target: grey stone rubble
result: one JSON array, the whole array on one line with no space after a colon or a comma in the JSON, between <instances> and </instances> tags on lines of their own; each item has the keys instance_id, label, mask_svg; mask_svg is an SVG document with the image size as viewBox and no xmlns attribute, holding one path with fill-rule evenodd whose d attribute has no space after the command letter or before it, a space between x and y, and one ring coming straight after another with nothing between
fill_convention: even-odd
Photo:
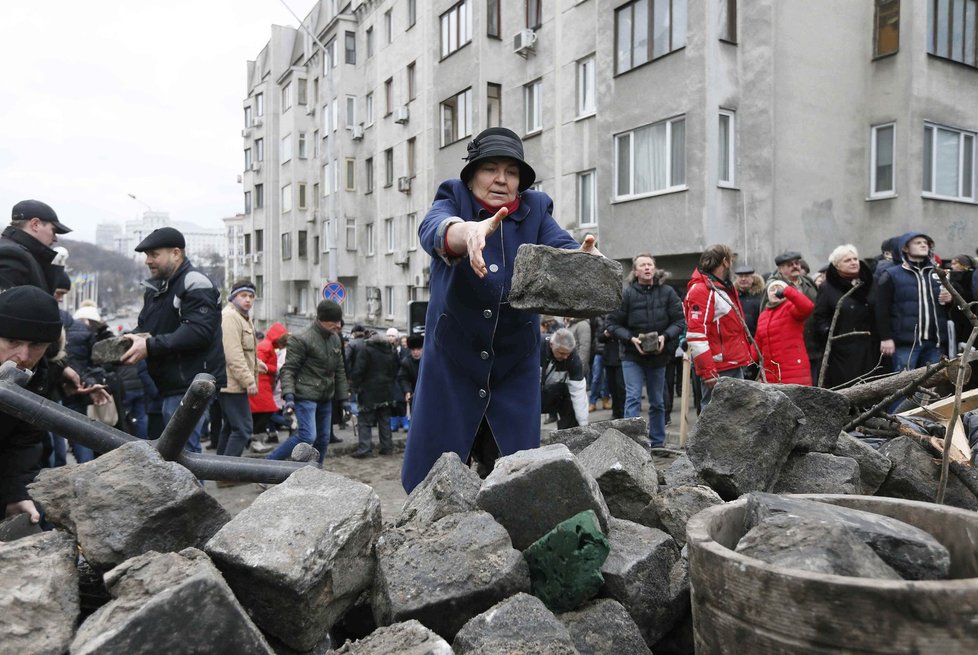
<instances>
[{"instance_id":1,"label":"grey stone rubble","mask_svg":"<svg viewBox=\"0 0 978 655\"><path fill-rule=\"evenodd\" d=\"M656 525L651 525L647 517L641 523L662 529L672 536L681 549L686 543L686 524L692 516L704 509L724 502L716 492L704 485L681 485L663 490L652 500L644 516L654 518Z\"/></svg>"},{"instance_id":2,"label":"grey stone rubble","mask_svg":"<svg viewBox=\"0 0 978 655\"><path fill-rule=\"evenodd\" d=\"M859 466L861 487L861 493L868 495L874 495L885 480L892 467L892 462L884 455L861 440L845 432L840 432L838 439L831 453L843 457L849 457L855 460Z\"/></svg>"},{"instance_id":3,"label":"grey stone rubble","mask_svg":"<svg viewBox=\"0 0 978 655\"><path fill-rule=\"evenodd\" d=\"M66 651L71 642L79 612L79 592L75 542L71 536L61 531L51 531L0 544L0 652L21 655L59 654Z\"/></svg>"},{"instance_id":4,"label":"grey stone rubble","mask_svg":"<svg viewBox=\"0 0 978 655\"><path fill-rule=\"evenodd\" d=\"M587 472L597 481L603 497L612 516L633 521L638 521L644 509L658 492L658 479L655 466L649 451L620 432L612 428L608 430L593 443L578 454L578 460Z\"/></svg>"},{"instance_id":5,"label":"grey stone rubble","mask_svg":"<svg viewBox=\"0 0 978 655\"><path fill-rule=\"evenodd\" d=\"M219 652L272 655L273 650L239 603L218 570L203 551L189 548L177 553L146 553L128 560L107 573L104 579L113 599L85 620L71 644L72 654L128 655L145 651L148 646L158 653L186 653Z\"/></svg>"},{"instance_id":6,"label":"grey stone rubble","mask_svg":"<svg viewBox=\"0 0 978 655\"><path fill-rule=\"evenodd\" d=\"M261 629L298 651L312 648L373 581L375 565L373 546L381 527L379 499L369 486L320 469L305 467L295 472L284 482L268 490L230 521L206 544L205 549L221 571L238 598Z\"/></svg>"},{"instance_id":7,"label":"grey stone rubble","mask_svg":"<svg viewBox=\"0 0 978 655\"><path fill-rule=\"evenodd\" d=\"M831 452L837 442L839 433L849 420L850 403L845 396L830 390L812 386L784 384L769 385L782 393L804 414L805 421L799 428L796 448L805 451Z\"/></svg>"},{"instance_id":8,"label":"grey stone rubble","mask_svg":"<svg viewBox=\"0 0 978 655\"><path fill-rule=\"evenodd\" d=\"M930 502L934 502L940 477L940 461L914 439L910 437L897 437L880 446L880 453L894 463L890 472L877 491L879 495ZM978 497L953 474L949 474L944 504L971 510L978 510Z\"/></svg>"},{"instance_id":9,"label":"grey stone rubble","mask_svg":"<svg viewBox=\"0 0 978 655\"><path fill-rule=\"evenodd\" d=\"M617 601L610 599L597 599L586 604L577 610L559 614L558 618L567 627L577 651L582 655L653 655L647 644L646 644L638 627L623 606Z\"/></svg>"},{"instance_id":10,"label":"grey stone rubble","mask_svg":"<svg viewBox=\"0 0 978 655\"><path fill-rule=\"evenodd\" d=\"M575 655L579 654L568 630L540 600L525 593L519 593L502 601L466 622L458 632L452 644L456 655L511 655L517 653L539 653L549 655Z\"/></svg>"},{"instance_id":11,"label":"grey stone rubble","mask_svg":"<svg viewBox=\"0 0 978 655\"><path fill-rule=\"evenodd\" d=\"M662 483L666 488L678 486L709 485L697 472L695 467L690 460L687 454L683 453L673 460L670 464L664 471L664 479Z\"/></svg>"},{"instance_id":12,"label":"grey stone rubble","mask_svg":"<svg viewBox=\"0 0 978 655\"><path fill-rule=\"evenodd\" d=\"M111 364L119 362L124 354L132 345L132 339L127 336L113 337L95 342L92 348L92 362L96 365Z\"/></svg>"},{"instance_id":13,"label":"grey stone rubble","mask_svg":"<svg viewBox=\"0 0 978 655\"><path fill-rule=\"evenodd\" d=\"M396 523L401 526L411 522L430 524L452 513L473 511L478 508L476 498L481 485L481 480L475 471L463 464L455 452L443 454L435 463L423 482L415 488L405 501Z\"/></svg>"},{"instance_id":14,"label":"grey stone rubble","mask_svg":"<svg viewBox=\"0 0 978 655\"><path fill-rule=\"evenodd\" d=\"M644 417L632 417L634 418L615 419L590 423L586 426L581 426L552 431L548 436L550 443L563 443L573 454L577 455L603 435L609 429L614 429L626 436L643 448L648 448L649 443L648 430L648 423Z\"/></svg>"},{"instance_id":15,"label":"grey stone rubble","mask_svg":"<svg viewBox=\"0 0 978 655\"><path fill-rule=\"evenodd\" d=\"M31 522L29 514L21 513L0 521L0 542L8 542L38 533L42 531L39 525Z\"/></svg>"},{"instance_id":16,"label":"grey stone rubble","mask_svg":"<svg viewBox=\"0 0 978 655\"><path fill-rule=\"evenodd\" d=\"M189 547L201 547L229 520L229 515L213 497L206 493L193 475L181 465L164 460L150 442L133 441L84 464L42 470L36 481L29 486L32 498L43 505L49 521L73 534L86 558L96 568L106 570L132 557L149 551L170 552Z\"/></svg>"},{"instance_id":17,"label":"grey stone rubble","mask_svg":"<svg viewBox=\"0 0 978 655\"><path fill-rule=\"evenodd\" d=\"M791 454L780 472L773 489L774 493L787 494L807 493L860 494L862 485L859 465L854 459L820 452L804 452L796 451Z\"/></svg>"},{"instance_id":18,"label":"grey stone rubble","mask_svg":"<svg viewBox=\"0 0 978 655\"><path fill-rule=\"evenodd\" d=\"M413 619L379 628L363 639L348 642L334 652L338 655L389 655L395 652L399 655L453 655L453 650L448 642L416 620Z\"/></svg>"},{"instance_id":19,"label":"grey stone rubble","mask_svg":"<svg viewBox=\"0 0 978 655\"><path fill-rule=\"evenodd\" d=\"M619 308L622 300L622 266L614 260L575 250L565 250L543 245L522 244L517 251L509 298L510 304L515 308L539 313L559 316L588 318L605 314Z\"/></svg>"}]
</instances>

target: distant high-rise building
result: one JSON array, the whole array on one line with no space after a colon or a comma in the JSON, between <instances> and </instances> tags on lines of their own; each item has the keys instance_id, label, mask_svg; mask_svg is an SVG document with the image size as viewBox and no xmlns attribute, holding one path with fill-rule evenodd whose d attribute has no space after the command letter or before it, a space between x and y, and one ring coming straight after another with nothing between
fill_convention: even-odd
<instances>
[{"instance_id":1,"label":"distant high-rise building","mask_svg":"<svg viewBox=\"0 0 978 655\"><path fill-rule=\"evenodd\" d=\"M98 247L109 250L116 251L117 244L116 243L117 238L121 236L123 232L123 226L118 223L99 223L96 228L95 242Z\"/></svg>"},{"instance_id":2,"label":"distant high-rise building","mask_svg":"<svg viewBox=\"0 0 978 655\"><path fill-rule=\"evenodd\" d=\"M133 250L151 231L161 227L175 227L185 236L187 257L191 258L215 254L223 257L226 251L225 235L223 228L202 228L195 224L183 221L172 221L168 212L146 211L141 218L125 222L122 232L116 237L114 250L137 261L143 261L143 255Z\"/></svg>"}]
</instances>

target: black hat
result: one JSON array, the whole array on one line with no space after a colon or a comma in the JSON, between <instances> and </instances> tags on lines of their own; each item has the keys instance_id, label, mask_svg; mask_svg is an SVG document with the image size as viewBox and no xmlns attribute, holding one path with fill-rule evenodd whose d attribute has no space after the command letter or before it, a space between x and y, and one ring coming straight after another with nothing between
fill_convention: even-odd
<instances>
[{"instance_id":1,"label":"black hat","mask_svg":"<svg viewBox=\"0 0 978 655\"><path fill-rule=\"evenodd\" d=\"M42 221L52 223L55 227L56 234L65 234L71 232L72 230L60 222L54 210L48 204L35 200L23 200L14 205L12 212L12 220L29 220L32 218L37 218Z\"/></svg>"},{"instance_id":2,"label":"black hat","mask_svg":"<svg viewBox=\"0 0 978 655\"><path fill-rule=\"evenodd\" d=\"M966 254L961 254L963 255L958 255L953 258L953 261L955 261L969 269L973 269L975 267L974 260L971 256Z\"/></svg>"},{"instance_id":3,"label":"black hat","mask_svg":"<svg viewBox=\"0 0 978 655\"><path fill-rule=\"evenodd\" d=\"M57 281L54 289L60 289L71 290L71 280L67 273L63 270L59 272Z\"/></svg>"},{"instance_id":4,"label":"black hat","mask_svg":"<svg viewBox=\"0 0 978 655\"><path fill-rule=\"evenodd\" d=\"M802 259L802 255L796 251L786 251L775 257L775 264L779 266L793 261Z\"/></svg>"},{"instance_id":5,"label":"black hat","mask_svg":"<svg viewBox=\"0 0 978 655\"><path fill-rule=\"evenodd\" d=\"M734 270L734 274L739 275L749 275L755 273L754 268L748 265L738 265Z\"/></svg>"},{"instance_id":6,"label":"black hat","mask_svg":"<svg viewBox=\"0 0 978 655\"><path fill-rule=\"evenodd\" d=\"M319 321L328 321L337 322L342 320L342 308L338 303L328 300L324 300L319 303L317 307L317 317Z\"/></svg>"},{"instance_id":7,"label":"black hat","mask_svg":"<svg viewBox=\"0 0 978 655\"><path fill-rule=\"evenodd\" d=\"M256 287L252 281L247 279L240 279L233 282L231 290L228 296L228 301L231 301L238 293L245 292L249 292L253 294L257 294L257 290Z\"/></svg>"},{"instance_id":8,"label":"black hat","mask_svg":"<svg viewBox=\"0 0 978 655\"><path fill-rule=\"evenodd\" d=\"M16 286L0 294L0 337L46 343L55 342L60 338L62 327L60 312L54 297L38 288L31 286Z\"/></svg>"},{"instance_id":9,"label":"black hat","mask_svg":"<svg viewBox=\"0 0 978 655\"><path fill-rule=\"evenodd\" d=\"M355 333L362 333L366 332L366 328L361 324L355 324L350 332Z\"/></svg>"},{"instance_id":10,"label":"black hat","mask_svg":"<svg viewBox=\"0 0 978 655\"><path fill-rule=\"evenodd\" d=\"M409 335L407 338L407 345L408 349L414 349L423 347L423 335Z\"/></svg>"},{"instance_id":11,"label":"black hat","mask_svg":"<svg viewBox=\"0 0 978 655\"><path fill-rule=\"evenodd\" d=\"M520 181L518 187L519 192L523 192L533 184L536 178L535 170L524 161L523 144L519 136L511 130L501 127L493 127L483 131L467 145L467 163L461 171L460 177L467 185L473 176L480 161L495 158L511 158L516 160L520 169Z\"/></svg>"},{"instance_id":12,"label":"black hat","mask_svg":"<svg viewBox=\"0 0 978 655\"><path fill-rule=\"evenodd\" d=\"M162 227L154 230L135 247L135 252L143 252L159 248L176 248L185 249L185 239L182 233L177 229L170 227Z\"/></svg>"}]
</instances>

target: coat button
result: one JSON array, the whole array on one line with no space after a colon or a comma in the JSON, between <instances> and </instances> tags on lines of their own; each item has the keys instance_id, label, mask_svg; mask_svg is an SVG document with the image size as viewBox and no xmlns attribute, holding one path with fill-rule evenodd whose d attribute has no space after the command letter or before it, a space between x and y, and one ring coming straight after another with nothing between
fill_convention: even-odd
<instances>
[{"instance_id":1,"label":"coat button","mask_svg":"<svg viewBox=\"0 0 978 655\"><path fill-rule=\"evenodd\" d=\"M486 360L489 358L489 353L486 351L481 351L480 354L481 359Z\"/></svg>"},{"instance_id":2,"label":"coat button","mask_svg":"<svg viewBox=\"0 0 978 655\"><path fill-rule=\"evenodd\" d=\"M478 392L479 397L481 398L485 398L487 395L487 391L484 389L480 389Z\"/></svg>"},{"instance_id":3,"label":"coat button","mask_svg":"<svg viewBox=\"0 0 978 655\"><path fill-rule=\"evenodd\" d=\"M493 312L489 309L485 309L483 312L483 316L487 319L492 318Z\"/></svg>"},{"instance_id":4,"label":"coat button","mask_svg":"<svg viewBox=\"0 0 978 655\"><path fill-rule=\"evenodd\" d=\"M498 271L499 269L498 265L496 264L490 264L488 268L490 272L494 273Z\"/></svg>"}]
</instances>

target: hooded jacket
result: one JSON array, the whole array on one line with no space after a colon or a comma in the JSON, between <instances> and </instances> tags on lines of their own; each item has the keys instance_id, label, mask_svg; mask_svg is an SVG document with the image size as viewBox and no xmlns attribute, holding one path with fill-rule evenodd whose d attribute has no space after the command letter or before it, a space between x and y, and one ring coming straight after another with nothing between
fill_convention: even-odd
<instances>
[{"instance_id":1,"label":"hooded jacket","mask_svg":"<svg viewBox=\"0 0 978 655\"><path fill-rule=\"evenodd\" d=\"M696 268L688 284L684 305L687 327L687 341L697 375L702 379L715 378L719 372L742 367L754 363L744 328L738 315L742 310L736 292L730 283Z\"/></svg>"},{"instance_id":2,"label":"hooded jacket","mask_svg":"<svg viewBox=\"0 0 978 655\"><path fill-rule=\"evenodd\" d=\"M784 302L774 307L768 305L759 316L755 340L763 356L766 382L812 386L811 367L804 337L805 322L814 310L814 304L803 292L789 284L784 290Z\"/></svg>"},{"instance_id":3,"label":"hooded jacket","mask_svg":"<svg viewBox=\"0 0 978 655\"><path fill-rule=\"evenodd\" d=\"M941 349L946 351L947 333L947 310L937 301L941 288L940 280L934 270L934 262L929 258L917 263L903 257L901 264L888 267L878 278L876 311L877 327L881 341L891 339L897 344L907 345L925 340L934 341ZM920 232L907 232L898 239L898 250L901 254L909 241L920 236L925 237L932 244L930 237Z\"/></svg>"},{"instance_id":4,"label":"hooded jacket","mask_svg":"<svg viewBox=\"0 0 978 655\"><path fill-rule=\"evenodd\" d=\"M358 406L366 410L371 410L377 407L391 404L391 391L400 363L395 349L382 334L374 334L366 340L355 361L350 374L352 388L356 390ZM403 402L403 396L399 399Z\"/></svg>"},{"instance_id":5,"label":"hooded jacket","mask_svg":"<svg viewBox=\"0 0 978 655\"><path fill-rule=\"evenodd\" d=\"M274 398L274 389L278 374L278 360L275 343L282 335L287 333L285 326L277 322L270 326L264 337L257 347L257 359L263 361L268 369L266 373L259 374L258 381L258 394L249 398L249 402L252 413L273 413L279 410Z\"/></svg>"}]
</instances>

